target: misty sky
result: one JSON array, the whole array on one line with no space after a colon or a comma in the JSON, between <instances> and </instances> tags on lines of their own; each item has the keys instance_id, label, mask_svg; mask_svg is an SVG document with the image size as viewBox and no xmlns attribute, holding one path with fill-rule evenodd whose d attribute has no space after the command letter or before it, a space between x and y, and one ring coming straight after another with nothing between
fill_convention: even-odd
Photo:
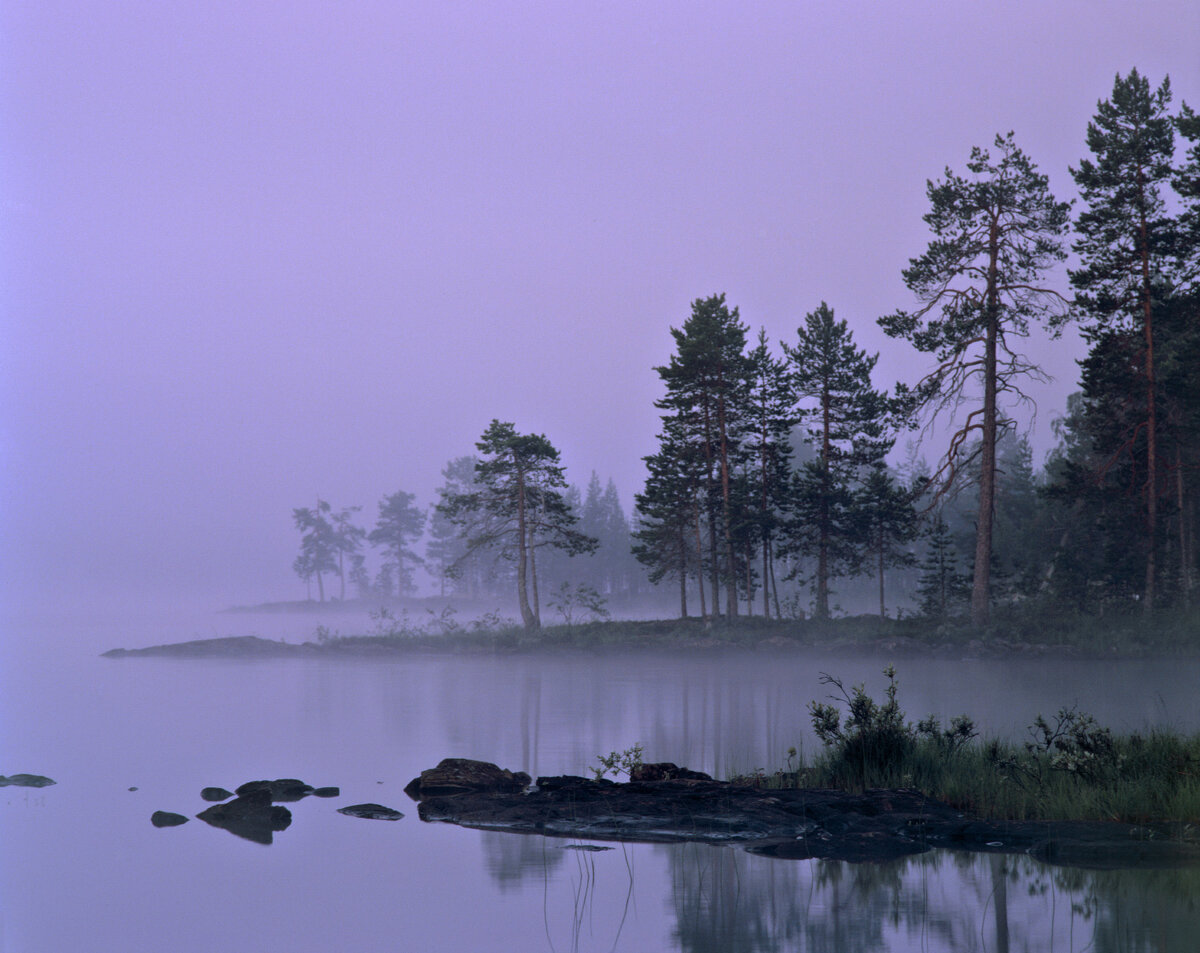
<instances>
[{"instance_id":1,"label":"misty sky","mask_svg":"<svg viewBox=\"0 0 1200 953\"><path fill-rule=\"evenodd\" d=\"M925 179L964 166L970 147L1011 129L1063 199L1073 194L1067 167L1085 155L1085 125L1117 74L1136 66L1156 84L1169 72L1176 96L1200 107L1200 5L1193 0L971 3L549 3L10 0L0 12L0 307L1 596L87 596L98 590L198 595L216 605L304 595L290 567L298 547L290 509L323 498L373 514L382 495L406 488L428 505L446 460L467 453L493 416L551 437L575 482L614 477L627 504L642 481L641 457L655 450L657 375L693 299L723 291L752 328L790 339L803 315L825 299L880 359L877 384L916 379L924 359L876 330L876 316L912 304L899 271L927 245ZM1044 453L1082 349L1073 337L1035 347L1058 384L1043 391L1034 445Z\"/></svg>"}]
</instances>

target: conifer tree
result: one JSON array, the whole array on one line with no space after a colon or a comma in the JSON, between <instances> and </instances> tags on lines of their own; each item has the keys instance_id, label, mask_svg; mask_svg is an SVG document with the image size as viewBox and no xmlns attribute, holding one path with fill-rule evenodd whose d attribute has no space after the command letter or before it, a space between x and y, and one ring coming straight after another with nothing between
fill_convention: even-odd
<instances>
[{"instance_id":1,"label":"conifer tree","mask_svg":"<svg viewBox=\"0 0 1200 953\"><path fill-rule=\"evenodd\" d=\"M482 456L474 468L477 489L463 493L444 494L437 509L458 526L470 552L486 547L498 546L515 561L518 603L524 625L530 630L540 627L534 551L541 546L552 546L573 554L593 552L597 541L574 528L578 518L570 511L561 493L567 486L557 451L544 435L519 434L513 424L494 420L476 445Z\"/></svg>"},{"instance_id":2,"label":"conifer tree","mask_svg":"<svg viewBox=\"0 0 1200 953\"><path fill-rule=\"evenodd\" d=\"M912 493L898 484L881 459L872 464L856 495L855 508L864 545L865 563L871 563L877 579L880 617L886 617L885 589L885 570L890 567L912 566L914 559L908 545L916 537L918 530L918 515L913 505Z\"/></svg>"},{"instance_id":3,"label":"conifer tree","mask_svg":"<svg viewBox=\"0 0 1200 953\"><path fill-rule=\"evenodd\" d=\"M774 591L776 615L780 615L778 594L774 587L774 550L788 502L791 471L791 431L795 421L795 395L787 363L774 357L769 350L765 330L760 330L756 346L749 354L748 420L745 429L745 457L752 488L747 506L747 520L761 549L761 576L763 592L763 616L769 618L771 614L770 594Z\"/></svg>"},{"instance_id":4,"label":"conifer tree","mask_svg":"<svg viewBox=\"0 0 1200 953\"><path fill-rule=\"evenodd\" d=\"M972 150L965 177L946 170L944 180L926 185L931 209L924 217L934 236L927 250L903 272L905 283L923 304L915 312L901 310L878 321L888 335L909 340L919 351L934 354L937 364L912 391L916 401L936 414L957 412L977 382L983 399L962 418L934 478L940 492L952 485L965 466L978 458L980 486L971 606L972 624L981 625L988 619L997 441L1001 432L1011 426L1001 399L1023 400L1022 378L1041 375L1038 367L1016 349L1033 319L1049 321L1062 310L1060 296L1041 284L1044 272L1065 257L1060 240L1068 225L1068 203L1058 203L1049 191L1047 179L1017 146L1011 133L994 139L995 154L977 147Z\"/></svg>"},{"instance_id":5,"label":"conifer tree","mask_svg":"<svg viewBox=\"0 0 1200 953\"><path fill-rule=\"evenodd\" d=\"M959 568L957 554L951 532L940 511L937 511L925 531L927 546L925 556L921 563L918 585L919 612L926 617L943 621L952 614L965 592L965 584Z\"/></svg>"},{"instance_id":6,"label":"conifer tree","mask_svg":"<svg viewBox=\"0 0 1200 953\"><path fill-rule=\"evenodd\" d=\"M1087 143L1093 159L1084 159L1072 172L1085 207L1075 224L1079 238L1073 246L1082 264L1070 273L1085 337L1094 344L1112 334L1131 344L1137 339L1140 347L1133 357L1138 364L1142 398L1137 421L1126 434L1120 450L1137 451L1144 463L1139 475L1145 509L1143 610L1152 614L1156 602L1159 498L1162 492L1156 348L1155 301L1162 287L1176 279L1180 235L1166 208L1163 191L1177 174L1173 164L1175 126L1168 112L1171 96L1168 78L1154 91L1135 68L1127 77L1116 76L1111 99L1098 103L1096 115L1087 130Z\"/></svg>"},{"instance_id":7,"label":"conifer tree","mask_svg":"<svg viewBox=\"0 0 1200 953\"><path fill-rule=\"evenodd\" d=\"M740 451L741 431L745 421L747 368L745 350L747 328L740 322L737 309L727 307L723 293L692 302L692 313L681 329L670 329L678 350L667 365L655 368L666 385L667 393L655 406L668 412L662 419L673 421L677 438L695 447L704 464L704 487L712 579L713 613L719 615L719 591L722 581L726 587L726 612L731 619L737 614L737 558L734 538L733 481Z\"/></svg>"},{"instance_id":8,"label":"conifer tree","mask_svg":"<svg viewBox=\"0 0 1200 953\"><path fill-rule=\"evenodd\" d=\"M367 536L368 541L384 551L386 564L390 567L389 578L399 593L403 595L414 591L411 566L424 564L424 559L410 547L423 533L426 521L426 513L415 505L415 495L404 491L398 491L383 498L379 505L379 512L375 527Z\"/></svg>"},{"instance_id":9,"label":"conifer tree","mask_svg":"<svg viewBox=\"0 0 1200 953\"><path fill-rule=\"evenodd\" d=\"M824 301L797 330L797 343L782 345L789 362L794 392L801 404L800 413L817 458L801 466L795 478L788 545L798 553L815 558L814 598L816 618L829 618L830 578L854 571L862 554L856 537L854 488L860 469L881 458L892 445L885 429L890 407L886 396L872 387L870 376L879 355L870 356L856 346L846 322L835 320L834 313Z\"/></svg>"}]
</instances>

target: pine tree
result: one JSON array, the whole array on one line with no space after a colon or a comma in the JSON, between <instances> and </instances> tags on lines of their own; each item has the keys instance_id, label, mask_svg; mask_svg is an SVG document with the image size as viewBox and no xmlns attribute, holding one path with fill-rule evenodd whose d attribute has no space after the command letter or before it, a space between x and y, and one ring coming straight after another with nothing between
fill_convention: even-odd
<instances>
[{"instance_id":1,"label":"pine tree","mask_svg":"<svg viewBox=\"0 0 1200 953\"><path fill-rule=\"evenodd\" d=\"M410 547L422 535L426 521L426 513L415 505L415 495L402 490L383 498L379 505L379 513L375 527L367 536L369 542L383 549L386 563L391 567L389 577L401 595L414 591L411 565L424 565L424 559Z\"/></svg>"},{"instance_id":2,"label":"pine tree","mask_svg":"<svg viewBox=\"0 0 1200 953\"><path fill-rule=\"evenodd\" d=\"M1173 163L1175 126L1168 112L1171 96L1169 79L1152 92L1149 81L1133 69L1127 77L1116 76L1111 99L1098 103L1096 116L1087 128L1087 144L1094 159L1084 159L1072 172L1085 207L1075 224L1079 237L1073 246L1082 265L1070 273L1085 336L1093 345L1114 334L1127 344L1139 341L1138 352L1132 355L1138 364L1142 407L1121 445L1122 452L1132 452L1142 441L1143 470L1139 473L1145 510L1143 610L1152 614L1156 602L1159 498L1163 491L1159 452L1160 428L1156 358L1155 300L1163 283L1174 280L1178 254L1178 226L1167 213L1163 191L1176 174Z\"/></svg>"},{"instance_id":3,"label":"pine tree","mask_svg":"<svg viewBox=\"0 0 1200 953\"><path fill-rule=\"evenodd\" d=\"M774 587L774 550L787 507L791 473L791 432L795 422L795 395L787 363L774 357L769 351L765 330L760 330L756 346L749 354L750 387L748 393L748 419L745 431L745 459L752 488L746 509L750 526L761 548L761 574L763 593L763 616L769 618L771 614L770 594L774 590L776 615L780 615L778 594Z\"/></svg>"},{"instance_id":4,"label":"pine tree","mask_svg":"<svg viewBox=\"0 0 1200 953\"><path fill-rule=\"evenodd\" d=\"M526 629L540 628L540 608L537 595L536 549L546 546L562 549L570 554L593 552L597 541L574 528L578 518L569 510L561 491L567 487L558 452L544 435L520 435L512 424L494 420L476 445L482 456L474 468L477 488L468 492L444 494L437 509L459 527L469 553L487 547L498 547L516 562L518 604Z\"/></svg>"},{"instance_id":5,"label":"pine tree","mask_svg":"<svg viewBox=\"0 0 1200 953\"><path fill-rule=\"evenodd\" d=\"M712 579L713 613L719 615L719 591L722 581L726 587L726 612L731 619L737 614L738 557L734 538L733 485L746 409L747 358L744 354L747 328L740 322L737 309L728 309L723 294L693 301L691 315L681 329L670 329L678 349L668 365L655 368L667 387L667 394L655 406L668 412L662 419L673 421L677 438L696 447L704 463L704 487Z\"/></svg>"},{"instance_id":6,"label":"pine tree","mask_svg":"<svg viewBox=\"0 0 1200 953\"><path fill-rule=\"evenodd\" d=\"M944 180L926 186L931 209L924 219L935 236L928 249L903 272L905 283L923 303L916 312L899 311L878 321L888 335L909 340L919 351L933 354L938 364L913 390L915 401L934 412L956 413L976 381L982 389L982 402L963 417L934 478L943 493L975 456L968 451L977 436L980 484L971 608L972 624L983 625L988 619L997 440L1012 424L1001 405L1001 397L1023 400L1022 378L1041 375L1039 369L1017 350L1017 339L1028 336L1030 320L1042 318L1050 325L1061 310L1059 295L1040 284L1044 271L1064 258L1061 239L1068 226L1068 204L1054 201L1047 179L1016 145L1011 133L994 139L995 156L978 146L972 150L966 178L947 169Z\"/></svg>"},{"instance_id":7,"label":"pine tree","mask_svg":"<svg viewBox=\"0 0 1200 953\"><path fill-rule=\"evenodd\" d=\"M801 403L802 420L816 454L815 459L802 465L795 478L788 545L794 552L815 558L814 597L816 618L824 619L830 616L830 578L853 572L862 558L855 527L855 485L860 469L881 458L891 446L885 430L890 408L886 395L872 388L870 376L879 355L870 356L856 346L846 322L835 320L833 311L824 301L797 330L798 340L794 346L782 345L789 362L794 392Z\"/></svg>"},{"instance_id":8,"label":"pine tree","mask_svg":"<svg viewBox=\"0 0 1200 953\"><path fill-rule=\"evenodd\" d=\"M885 587L885 570L890 567L911 566L915 561L909 545L916 537L918 530L918 515L913 505L912 493L899 485L890 473L881 459L870 465L869 473L856 494L855 509L864 543L864 554L875 572L877 578L880 616L886 618Z\"/></svg>"},{"instance_id":9,"label":"pine tree","mask_svg":"<svg viewBox=\"0 0 1200 953\"><path fill-rule=\"evenodd\" d=\"M939 510L934 516L925 531L926 545L926 554L920 565L921 571L918 582L919 611L924 617L940 620L948 618L959 605L966 590L965 581L959 569L957 551L949 528Z\"/></svg>"},{"instance_id":10,"label":"pine tree","mask_svg":"<svg viewBox=\"0 0 1200 953\"><path fill-rule=\"evenodd\" d=\"M319 601L325 602L323 574L337 571L338 543L334 526L331 519L331 504L318 498L315 508L293 508L293 523L301 533L301 552L293 564L294 571L307 583L315 576L318 585Z\"/></svg>"}]
</instances>

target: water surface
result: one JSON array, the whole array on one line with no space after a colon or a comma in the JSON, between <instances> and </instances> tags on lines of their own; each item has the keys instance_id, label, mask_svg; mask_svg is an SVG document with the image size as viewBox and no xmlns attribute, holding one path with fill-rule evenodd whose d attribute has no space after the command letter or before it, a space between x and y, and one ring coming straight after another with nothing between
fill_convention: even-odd
<instances>
[{"instance_id":1,"label":"water surface","mask_svg":"<svg viewBox=\"0 0 1200 953\"><path fill-rule=\"evenodd\" d=\"M598 753L642 743L650 760L670 760L716 774L779 767L790 744L813 745L805 705L822 694L821 670L882 690L881 660L820 661L781 655L428 657L394 660L182 661L98 658L96 651L200 636L256 633L306 639L316 623L312 618L217 616L149 625L131 614L124 619L76 622L72 633L33 620L6 631L0 687L0 773L43 772L60 782L47 789L0 788L0 950L9 953L265 950L713 950L1192 950L1200 928L1198 871L1086 871L1045 867L1025 857L936 852L888 864L781 861L700 845L620 845L600 853L563 849L574 842L422 824L401 788L446 755L480 758L534 774L583 773ZM1200 731L1196 663L908 662L899 663L901 701L909 715L971 713L987 732L1017 738L1034 716L1076 702L1119 731L1158 726ZM148 822L153 810L198 813L200 788L278 776L342 787L341 798L293 803L293 824L266 847L194 821L161 831ZM384 803L408 814L396 824L343 817L335 807L364 801Z\"/></svg>"}]
</instances>

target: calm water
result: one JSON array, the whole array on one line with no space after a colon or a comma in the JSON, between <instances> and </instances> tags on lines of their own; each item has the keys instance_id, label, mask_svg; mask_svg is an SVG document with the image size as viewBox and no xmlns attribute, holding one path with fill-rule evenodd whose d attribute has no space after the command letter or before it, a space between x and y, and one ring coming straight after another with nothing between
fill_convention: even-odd
<instances>
[{"instance_id":1,"label":"calm water","mask_svg":"<svg viewBox=\"0 0 1200 953\"><path fill-rule=\"evenodd\" d=\"M882 660L814 661L772 655L675 659L663 657L424 658L385 662L182 662L99 659L100 648L249 632L307 639L312 619L212 616L189 623L114 618L110 621L8 625L0 660L0 773L43 772L60 782L49 789L0 788L0 948L4 953L383 950L482 951L1194 950L1200 931L1200 871L1087 871L1044 867L1025 858L937 852L881 866L768 860L723 847L626 845L598 853L564 849L570 842L422 824L401 788L419 771L450 755L485 759L533 774L580 773L601 753L643 742L647 756L717 773L777 767L790 744L813 744L804 705L822 694L821 670L880 689ZM900 663L901 701L910 715L971 713L987 732L1018 737L1034 715L1076 702L1118 730L1163 726L1200 731L1196 664L905 663ZM200 788L276 776L341 787L341 798L293 803L293 824L267 847L196 822L160 831L148 822L155 809L197 814ZM364 801L384 803L408 814L396 824L343 817L335 807Z\"/></svg>"}]
</instances>

